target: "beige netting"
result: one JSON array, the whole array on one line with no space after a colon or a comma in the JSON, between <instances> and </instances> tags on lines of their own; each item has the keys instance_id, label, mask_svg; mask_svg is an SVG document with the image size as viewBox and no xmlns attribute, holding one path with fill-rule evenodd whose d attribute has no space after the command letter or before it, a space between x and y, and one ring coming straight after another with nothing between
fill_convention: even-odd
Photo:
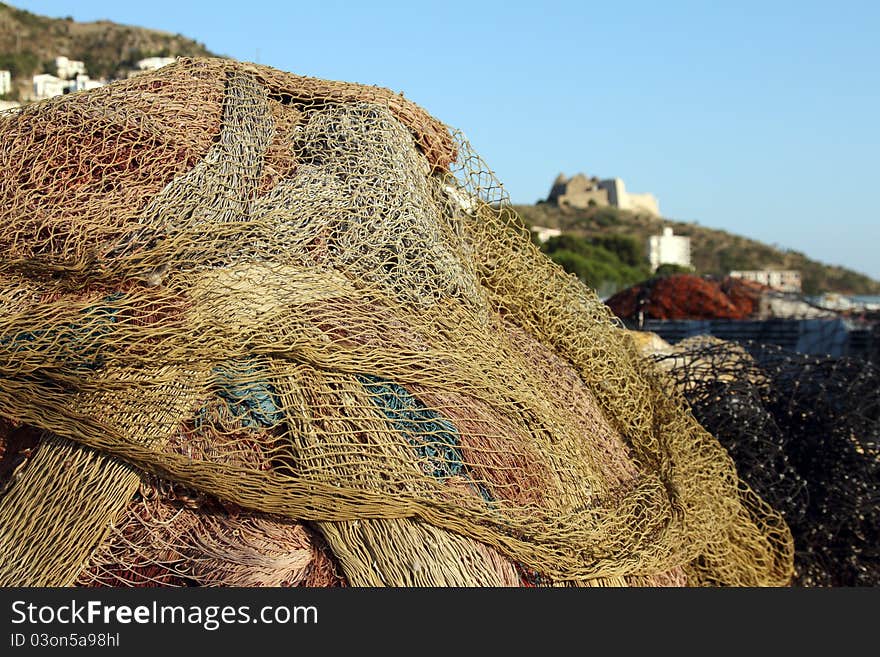
<instances>
[{"instance_id":1,"label":"beige netting","mask_svg":"<svg viewBox=\"0 0 880 657\"><path fill-rule=\"evenodd\" d=\"M7 585L665 585L785 585L792 575L792 542L784 521L740 481L726 452L689 414L682 399L667 390L595 294L541 255L506 204L500 184L461 137L401 96L379 88L312 79L227 60L181 60L152 74L32 105L0 117L2 216L0 246L0 449L6 479L0 503L0 583Z\"/></svg>"}]
</instances>

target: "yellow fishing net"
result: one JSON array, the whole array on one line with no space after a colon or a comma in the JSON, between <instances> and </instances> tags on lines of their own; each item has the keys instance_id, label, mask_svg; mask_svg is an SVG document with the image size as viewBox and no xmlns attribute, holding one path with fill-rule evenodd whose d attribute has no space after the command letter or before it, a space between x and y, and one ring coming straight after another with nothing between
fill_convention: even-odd
<instances>
[{"instance_id":1,"label":"yellow fishing net","mask_svg":"<svg viewBox=\"0 0 880 657\"><path fill-rule=\"evenodd\" d=\"M660 379L594 293L538 252L506 200L499 182L461 137L402 96L380 88L308 78L231 60L181 59L171 66L102 88L34 104L0 117L2 217L0 284L0 585L19 585L786 585L792 574L792 538L783 520L739 480L730 457Z\"/></svg>"}]
</instances>

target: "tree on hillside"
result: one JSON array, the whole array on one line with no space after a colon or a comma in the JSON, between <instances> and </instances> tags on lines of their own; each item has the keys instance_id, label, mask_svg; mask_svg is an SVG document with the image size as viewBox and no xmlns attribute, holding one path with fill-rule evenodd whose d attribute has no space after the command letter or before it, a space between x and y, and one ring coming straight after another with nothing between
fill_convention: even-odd
<instances>
[{"instance_id":1,"label":"tree on hillside","mask_svg":"<svg viewBox=\"0 0 880 657\"><path fill-rule=\"evenodd\" d=\"M685 266L673 263L664 263L659 265L654 274L658 277L664 277L679 274L691 274L695 271L693 267Z\"/></svg>"},{"instance_id":2,"label":"tree on hillside","mask_svg":"<svg viewBox=\"0 0 880 657\"><path fill-rule=\"evenodd\" d=\"M555 262L568 272L574 274L586 284L594 289L602 296L607 296L624 287L630 286L647 278L650 273L646 260L634 266L620 259L617 252L609 250L588 240L569 233L564 233L558 236L551 237L548 241L541 245L542 250ZM626 241L612 241L612 245L619 246ZM623 253L631 255L626 247Z\"/></svg>"}]
</instances>

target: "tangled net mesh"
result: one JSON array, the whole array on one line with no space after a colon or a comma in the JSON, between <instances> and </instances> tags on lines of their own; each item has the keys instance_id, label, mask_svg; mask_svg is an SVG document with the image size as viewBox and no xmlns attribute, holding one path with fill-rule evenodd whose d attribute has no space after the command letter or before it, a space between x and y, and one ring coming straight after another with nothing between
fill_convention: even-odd
<instances>
[{"instance_id":1,"label":"tangled net mesh","mask_svg":"<svg viewBox=\"0 0 880 657\"><path fill-rule=\"evenodd\" d=\"M4 233L0 237L0 471L0 585L43 585L369 585L787 585L792 577L793 547L789 526L737 474L728 452L686 411L686 403L638 353L631 339L594 293L541 254L507 204L500 184L463 138L400 95L375 87L313 79L229 60L181 59L168 67L102 88L46 101L0 117Z\"/></svg>"},{"instance_id":2,"label":"tangled net mesh","mask_svg":"<svg viewBox=\"0 0 880 657\"><path fill-rule=\"evenodd\" d=\"M728 449L743 480L774 508L780 511L791 529L795 547L795 586L880 586L880 396L880 369L868 360L847 357L835 358L801 354L753 341L738 343L703 336L684 340L665 352L655 351L654 359L669 373L677 388L687 397L696 418Z\"/></svg>"}]
</instances>

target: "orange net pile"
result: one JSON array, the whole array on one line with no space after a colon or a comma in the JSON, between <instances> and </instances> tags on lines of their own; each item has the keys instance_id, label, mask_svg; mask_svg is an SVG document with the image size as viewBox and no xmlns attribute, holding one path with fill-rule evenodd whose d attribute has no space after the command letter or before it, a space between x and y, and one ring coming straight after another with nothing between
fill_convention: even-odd
<instances>
[{"instance_id":1,"label":"orange net pile","mask_svg":"<svg viewBox=\"0 0 880 657\"><path fill-rule=\"evenodd\" d=\"M640 312L645 319L745 319L755 316L759 311L761 297L766 288L756 283L735 278L726 277L718 281L690 274L678 274L653 279L618 292L606 301L616 316L625 319L638 319Z\"/></svg>"}]
</instances>

